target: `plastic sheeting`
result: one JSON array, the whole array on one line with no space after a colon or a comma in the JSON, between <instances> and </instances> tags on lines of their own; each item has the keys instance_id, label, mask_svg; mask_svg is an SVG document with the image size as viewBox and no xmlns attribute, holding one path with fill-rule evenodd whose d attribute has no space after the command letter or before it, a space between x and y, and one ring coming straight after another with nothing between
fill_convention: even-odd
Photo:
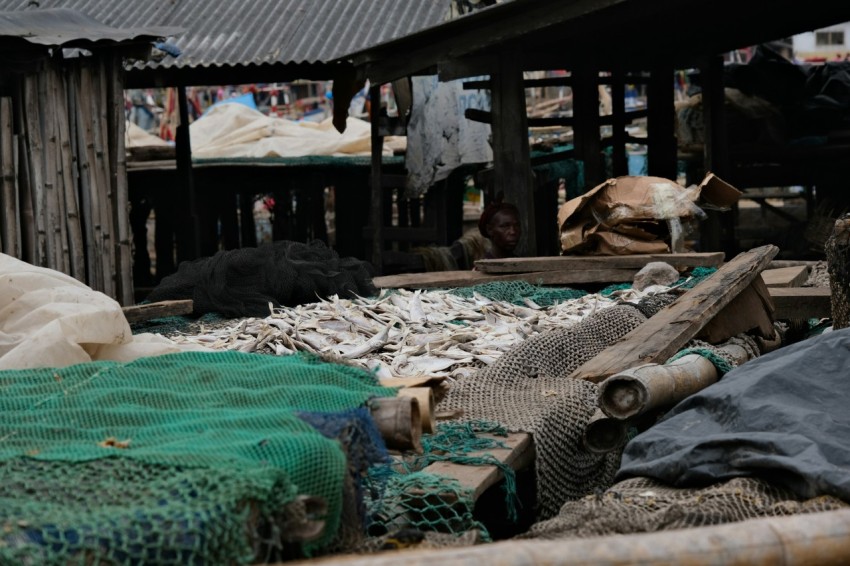
<instances>
[{"instance_id":1,"label":"plastic sheeting","mask_svg":"<svg viewBox=\"0 0 850 566\"><path fill-rule=\"evenodd\" d=\"M53 367L61 367L97 360L131 361L140 357L171 353L200 348L179 345L161 336L150 334L133 335L119 304L105 294L95 291L73 278L60 272L31 265L7 255L0 253L0 370Z\"/></svg>"},{"instance_id":2,"label":"plastic sheeting","mask_svg":"<svg viewBox=\"0 0 850 566\"><path fill-rule=\"evenodd\" d=\"M671 410L663 420L631 441L626 447L618 477L647 476L677 487L699 487L737 477L756 476L789 489L805 499L829 494L850 502L850 339L850 328L828 333L781 349L750 362L730 372L719 382L688 398Z\"/></svg>"}]
</instances>

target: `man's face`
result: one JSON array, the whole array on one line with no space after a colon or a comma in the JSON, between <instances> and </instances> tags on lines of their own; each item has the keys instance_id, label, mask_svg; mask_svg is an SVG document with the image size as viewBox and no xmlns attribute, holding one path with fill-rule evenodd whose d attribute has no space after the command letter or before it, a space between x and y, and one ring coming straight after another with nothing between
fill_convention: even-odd
<instances>
[{"instance_id":1,"label":"man's face","mask_svg":"<svg viewBox=\"0 0 850 566\"><path fill-rule=\"evenodd\" d=\"M488 233L493 245L497 248L507 251L513 251L518 244L521 234L521 229L519 221L514 212L509 210L502 210L495 214L488 225Z\"/></svg>"}]
</instances>

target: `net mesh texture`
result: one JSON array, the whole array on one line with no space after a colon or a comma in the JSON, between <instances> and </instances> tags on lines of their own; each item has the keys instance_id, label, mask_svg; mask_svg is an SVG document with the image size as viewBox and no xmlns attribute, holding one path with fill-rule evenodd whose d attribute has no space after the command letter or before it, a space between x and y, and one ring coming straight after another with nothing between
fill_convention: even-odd
<instances>
[{"instance_id":1,"label":"net mesh texture","mask_svg":"<svg viewBox=\"0 0 850 566\"><path fill-rule=\"evenodd\" d=\"M134 564L246 563L282 555L279 548L262 548L265 539L272 547L287 537L281 530L298 510L298 494L317 498L326 504L323 534L302 547L308 554L329 544L336 535L344 507L344 486L355 484L368 468L381 462L385 452L369 418L355 410L374 396L394 396L394 391L377 386L373 376L356 368L325 363L308 356L273 357L234 353L191 353L140 359L132 363L96 362L59 369L3 371L0 378L0 563L17 564L115 563Z\"/></svg>"}]
</instances>

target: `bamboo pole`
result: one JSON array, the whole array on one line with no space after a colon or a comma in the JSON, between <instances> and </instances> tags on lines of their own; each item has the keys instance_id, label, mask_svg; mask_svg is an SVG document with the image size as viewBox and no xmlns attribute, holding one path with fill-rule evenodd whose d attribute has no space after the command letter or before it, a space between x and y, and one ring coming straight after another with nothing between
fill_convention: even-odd
<instances>
[{"instance_id":1,"label":"bamboo pole","mask_svg":"<svg viewBox=\"0 0 850 566\"><path fill-rule=\"evenodd\" d=\"M624 446L627 435L627 426L626 421L607 416L601 409L597 409L586 426L584 431L583 438L584 445L590 452L597 453L605 453L610 452L620 447Z\"/></svg>"},{"instance_id":2,"label":"bamboo pole","mask_svg":"<svg viewBox=\"0 0 850 566\"><path fill-rule=\"evenodd\" d=\"M19 250L19 240L17 236L18 214L18 205L17 192L15 184L15 152L14 147L15 141L13 125L12 102L11 97L1 97L0 102L0 163L2 178L2 208L3 212L2 237L2 248L3 252L14 257L20 257Z\"/></svg>"},{"instance_id":3,"label":"bamboo pole","mask_svg":"<svg viewBox=\"0 0 850 566\"><path fill-rule=\"evenodd\" d=\"M477 566L481 564L515 566L546 564L551 566L566 565L614 566L623 564L701 566L722 564L726 566L774 565L781 566L811 565L826 566L842 566L850 560L850 509L748 520L729 524L637 534L561 540L509 540L478 546L432 550L425 549L365 555L335 556L287 565L309 564L313 566L330 563L352 566L395 566L402 561L406 566L459 565Z\"/></svg>"},{"instance_id":4,"label":"bamboo pole","mask_svg":"<svg viewBox=\"0 0 850 566\"><path fill-rule=\"evenodd\" d=\"M90 71L87 64L80 63L75 95L75 106L77 110L77 153L80 173L83 216L85 225L88 285L98 291L104 291L103 272L103 241L101 233L101 224L98 188L98 183L95 170L95 161L90 103L91 97L91 84Z\"/></svg>"},{"instance_id":5,"label":"bamboo pole","mask_svg":"<svg viewBox=\"0 0 850 566\"><path fill-rule=\"evenodd\" d=\"M35 228L35 256L33 262L35 266L49 267L47 236L45 222L47 218L47 201L44 183L44 154L39 116L38 99L38 81L36 75L29 75L23 78L26 131L26 135L28 150L28 168L32 202L32 211Z\"/></svg>"},{"instance_id":6,"label":"bamboo pole","mask_svg":"<svg viewBox=\"0 0 850 566\"><path fill-rule=\"evenodd\" d=\"M110 115L109 134L110 162L115 198L115 206L114 215L115 219L116 247L118 266L118 298L122 305L128 306L135 303L132 273L132 233L129 221L129 193L126 166L125 132L126 126L123 102L123 59L117 52L113 52L109 61L108 80L108 103L112 111Z\"/></svg>"},{"instance_id":7,"label":"bamboo pole","mask_svg":"<svg viewBox=\"0 0 850 566\"><path fill-rule=\"evenodd\" d=\"M18 131L22 133L16 137L17 145L16 144L17 156L15 162L19 166L18 199L20 210L19 218L21 249L21 259L32 264L36 264L36 245L35 224L33 206L33 198L27 146L25 110L25 91L23 81L19 81L17 92L17 102L14 106Z\"/></svg>"},{"instance_id":8,"label":"bamboo pole","mask_svg":"<svg viewBox=\"0 0 850 566\"><path fill-rule=\"evenodd\" d=\"M406 387L398 390L398 397L412 397L417 399L422 423L422 432L430 434L434 432L436 427L435 420L435 396L432 388L428 387Z\"/></svg>"},{"instance_id":9,"label":"bamboo pole","mask_svg":"<svg viewBox=\"0 0 850 566\"><path fill-rule=\"evenodd\" d=\"M115 298L115 252L113 243L112 200L111 180L108 171L109 156L105 143L104 133L106 128L105 85L103 74L102 60L98 60L92 65L91 80L91 95L88 100L91 107L93 140L95 157L94 162L97 181L98 202L101 225L101 231L103 255L103 292L111 297Z\"/></svg>"},{"instance_id":10,"label":"bamboo pole","mask_svg":"<svg viewBox=\"0 0 850 566\"><path fill-rule=\"evenodd\" d=\"M52 269L66 273L68 269L64 260L67 249L64 243L63 230L64 222L59 220L61 207L59 197L58 178L56 166L58 159L58 138L55 117L56 102L52 100L53 92L53 66L48 62L43 66L39 75L38 86L38 108L40 125L43 133L44 153L43 174L44 172L45 206L46 219L45 221L48 259L47 266Z\"/></svg>"},{"instance_id":11,"label":"bamboo pole","mask_svg":"<svg viewBox=\"0 0 850 566\"><path fill-rule=\"evenodd\" d=\"M55 85L56 93L54 97L57 107L56 118L59 135L59 176L62 182L64 209L63 221L66 225L68 246L70 250L70 259L69 274L79 280L85 282L86 278L86 268L84 244L82 232L82 223L79 211L79 201L77 189L77 178L75 170L74 152L70 133L73 129L70 123L73 118L74 112L69 110L69 87L64 72L60 72L57 76Z\"/></svg>"}]
</instances>

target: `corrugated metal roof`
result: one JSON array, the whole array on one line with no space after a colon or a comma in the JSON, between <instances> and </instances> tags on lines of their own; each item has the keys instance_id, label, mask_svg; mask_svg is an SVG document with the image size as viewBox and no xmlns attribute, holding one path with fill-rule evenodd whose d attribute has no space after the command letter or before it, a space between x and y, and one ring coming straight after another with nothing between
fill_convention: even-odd
<instances>
[{"instance_id":1,"label":"corrugated metal roof","mask_svg":"<svg viewBox=\"0 0 850 566\"><path fill-rule=\"evenodd\" d=\"M135 28L155 26L172 26L187 30L172 40L182 52L178 58L168 57L151 66L176 68L281 63L324 63L353 52L441 23L448 12L450 0L147 0L0 0L0 11L36 11L54 8L67 8L79 11L107 25L122 28Z\"/></svg>"},{"instance_id":2,"label":"corrugated metal roof","mask_svg":"<svg viewBox=\"0 0 850 566\"><path fill-rule=\"evenodd\" d=\"M169 36L180 32L180 28L124 28L120 29L107 26L84 14L68 9L52 9L46 10L19 12L0 12L0 36L21 38L31 43L50 46L60 46L82 41L91 42L105 41L118 42L142 39L152 39Z\"/></svg>"}]
</instances>

